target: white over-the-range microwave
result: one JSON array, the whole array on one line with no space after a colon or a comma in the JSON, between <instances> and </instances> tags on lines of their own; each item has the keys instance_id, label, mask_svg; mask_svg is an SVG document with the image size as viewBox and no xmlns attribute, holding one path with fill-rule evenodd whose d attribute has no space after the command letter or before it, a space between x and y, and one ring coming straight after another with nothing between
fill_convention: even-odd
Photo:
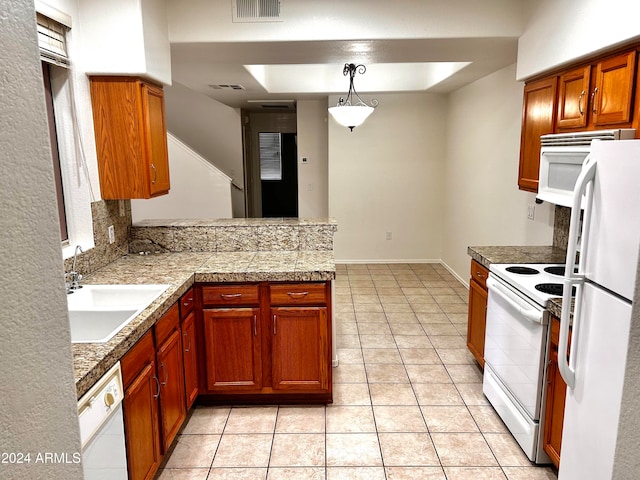
<instances>
[{"instance_id":1,"label":"white over-the-range microwave","mask_svg":"<svg viewBox=\"0 0 640 480\"><path fill-rule=\"evenodd\" d=\"M577 179L586 160L588 158L592 141L603 141L631 139L635 138L635 129L615 129L607 130L541 135L541 147L539 181L537 200L564 206L571 207L573 190Z\"/></svg>"}]
</instances>

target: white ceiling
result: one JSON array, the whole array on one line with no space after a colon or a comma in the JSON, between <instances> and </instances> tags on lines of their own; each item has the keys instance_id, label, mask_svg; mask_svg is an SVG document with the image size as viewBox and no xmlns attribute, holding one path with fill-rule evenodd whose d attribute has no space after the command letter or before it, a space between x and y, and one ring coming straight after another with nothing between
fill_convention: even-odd
<instances>
[{"instance_id":1,"label":"white ceiling","mask_svg":"<svg viewBox=\"0 0 640 480\"><path fill-rule=\"evenodd\" d=\"M174 1L172 9L170 0L169 16L173 81L232 107L255 109L257 104L248 100L294 100L325 97L332 94L343 95L348 91L349 80L341 74L345 63L366 64L367 70L364 75L356 75L355 86L359 93L422 92L447 93L483 77L516 61L520 17L512 11L503 15L504 5L519 6L519 0L397 0L393 2L369 0L367 18L359 25L357 39L340 39L349 35L343 20L341 29L333 28L337 21L330 4L335 2L303 2L299 0L282 0L283 6L298 7L300 11L276 25L240 25L231 23L228 10L212 11L212 4L197 0ZM403 5L414 7L421 6L410 18L403 17L402 9L392 9ZM440 29L437 38L429 38L425 18ZM243 90L215 89L210 85L242 85ZM441 19L434 18L435 4ZM226 2L213 2L217 9ZM341 5L358 3L352 0Z\"/></svg>"}]
</instances>

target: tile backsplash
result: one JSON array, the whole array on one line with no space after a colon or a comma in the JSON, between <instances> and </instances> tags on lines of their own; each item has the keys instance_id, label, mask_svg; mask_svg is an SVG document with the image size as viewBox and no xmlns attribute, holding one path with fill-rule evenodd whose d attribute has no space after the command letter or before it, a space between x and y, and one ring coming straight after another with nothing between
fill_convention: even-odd
<instances>
[{"instance_id":1,"label":"tile backsplash","mask_svg":"<svg viewBox=\"0 0 640 480\"><path fill-rule=\"evenodd\" d=\"M83 275L87 275L117 259L129 251L129 237L132 221L130 200L102 200L91 203L95 247L88 251L78 256L76 268ZM115 242L110 245L108 241L108 228L111 224L115 228ZM65 272L71 271L73 258L69 258L64 261Z\"/></svg>"},{"instance_id":2,"label":"tile backsplash","mask_svg":"<svg viewBox=\"0 0 640 480\"><path fill-rule=\"evenodd\" d=\"M566 250L568 243L569 228L571 213L571 208L562 206L556 205L555 210L554 224L553 241L552 245Z\"/></svg>"}]
</instances>

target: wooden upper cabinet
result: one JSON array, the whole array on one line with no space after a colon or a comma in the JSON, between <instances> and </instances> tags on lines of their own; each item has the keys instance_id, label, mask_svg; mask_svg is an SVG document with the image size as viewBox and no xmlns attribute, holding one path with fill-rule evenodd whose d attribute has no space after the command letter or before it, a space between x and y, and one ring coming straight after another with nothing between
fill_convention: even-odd
<instances>
[{"instance_id":1,"label":"wooden upper cabinet","mask_svg":"<svg viewBox=\"0 0 640 480\"><path fill-rule=\"evenodd\" d=\"M558 78L554 76L526 84L524 90L522 127L518 185L521 190L537 192L538 187L540 148L540 136L554 132L555 122L555 110Z\"/></svg>"},{"instance_id":2,"label":"wooden upper cabinet","mask_svg":"<svg viewBox=\"0 0 640 480\"><path fill-rule=\"evenodd\" d=\"M145 199L168 193L170 187L163 89L136 77L99 76L90 78L90 83L101 193L103 199Z\"/></svg>"},{"instance_id":3,"label":"wooden upper cabinet","mask_svg":"<svg viewBox=\"0 0 640 480\"><path fill-rule=\"evenodd\" d=\"M559 78L559 96L557 114L557 128L567 128L586 127L589 109L590 89L590 80L591 66L587 66L578 68L562 74Z\"/></svg>"},{"instance_id":4,"label":"wooden upper cabinet","mask_svg":"<svg viewBox=\"0 0 640 480\"><path fill-rule=\"evenodd\" d=\"M593 124L598 127L603 126L626 124L632 121L632 107L636 61L636 50L628 53L604 60L596 65L596 85L592 93L592 106Z\"/></svg>"}]
</instances>

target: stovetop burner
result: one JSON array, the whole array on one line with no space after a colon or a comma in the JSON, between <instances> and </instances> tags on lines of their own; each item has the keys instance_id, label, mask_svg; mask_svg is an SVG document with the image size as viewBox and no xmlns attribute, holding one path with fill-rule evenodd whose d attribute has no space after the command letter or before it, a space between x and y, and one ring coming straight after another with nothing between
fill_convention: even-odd
<instances>
[{"instance_id":1,"label":"stovetop burner","mask_svg":"<svg viewBox=\"0 0 640 480\"><path fill-rule=\"evenodd\" d=\"M517 274L524 275L535 275L540 273L539 270L533 268L522 266L511 266L506 268L506 271Z\"/></svg>"},{"instance_id":2,"label":"stovetop burner","mask_svg":"<svg viewBox=\"0 0 640 480\"><path fill-rule=\"evenodd\" d=\"M565 266L552 266L544 268L544 271L553 275L564 276L565 270Z\"/></svg>"},{"instance_id":3,"label":"stovetop burner","mask_svg":"<svg viewBox=\"0 0 640 480\"><path fill-rule=\"evenodd\" d=\"M535 285L535 289L544 293L555 296L563 296L563 284L557 283L543 283ZM575 296L575 292L576 288L574 286L572 289L572 296Z\"/></svg>"},{"instance_id":4,"label":"stovetop burner","mask_svg":"<svg viewBox=\"0 0 640 480\"><path fill-rule=\"evenodd\" d=\"M536 290L540 291L547 294L557 296L562 296L563 289L563 285L558 283L543 283L535 285Z\"/></svg>"}]
</instances>

